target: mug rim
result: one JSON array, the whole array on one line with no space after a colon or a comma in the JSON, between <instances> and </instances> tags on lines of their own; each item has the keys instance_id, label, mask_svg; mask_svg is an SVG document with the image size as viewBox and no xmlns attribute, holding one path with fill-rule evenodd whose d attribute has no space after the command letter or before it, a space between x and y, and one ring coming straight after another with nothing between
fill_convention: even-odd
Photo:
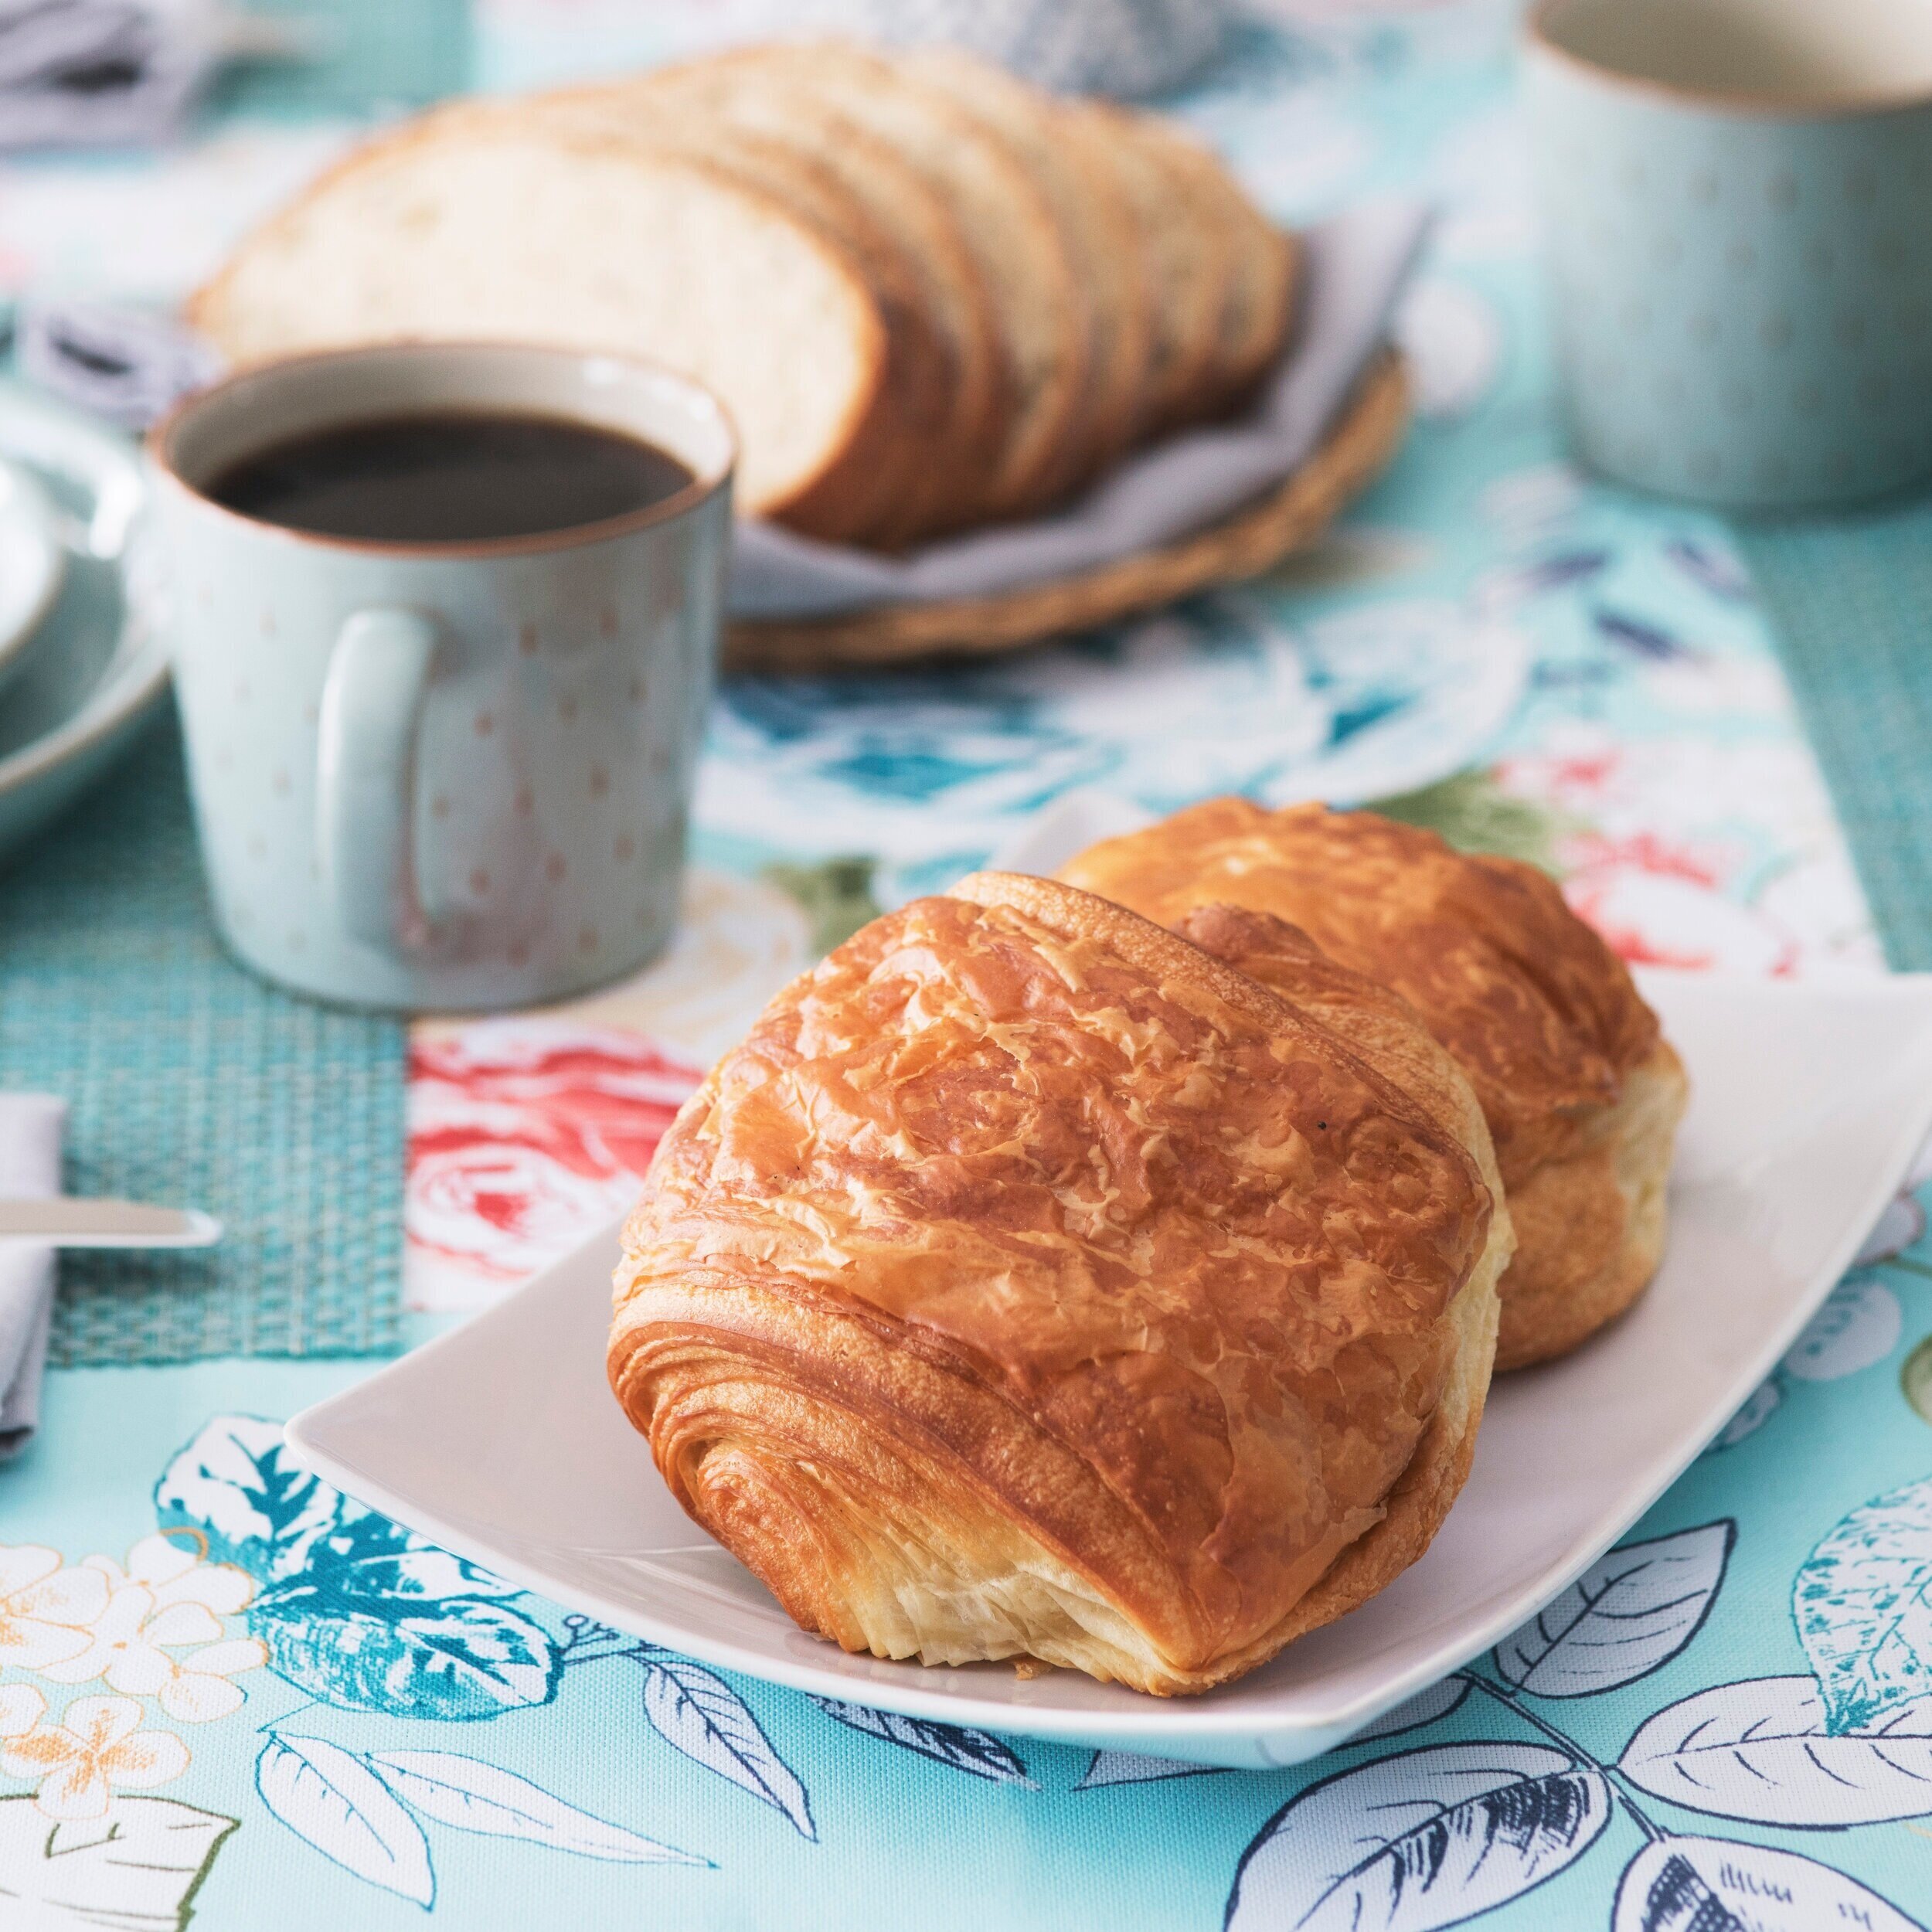
<instances>
[{"instance_id":1,"label":"mug rim","mask_svg":"<svg viewBox=\"0 0 1932 1932\"><path fill-rule=\"evenodd\" d=\"M625 351L576 349L505 338L466 338L451 341L409 340L308 350L239 367L178 398L144 435L142 446L162 480L201 508L248 530L329 551L429 561L476 560L556 553L626 536L684 517L730 487L742 450L736 426L724 403L702 383L652 359ZM175 468L172 444L183 423L198 410L249 382L325 364L386 357L426 359L471 353L509 354L574 362L595 360L617 363L631 372L668 381L714 410L726 439L726 451L713 475L694 474L691 482L665 498L617 516L513 536L437 540L361 538L304 529L245 514L214 498Z\"/></svg>"},{"instance_id":2,"label":"mug rim","mask_svg":"<svg viewBox=\"0 0 1932 1932\"><path fill-rule=\"evenodd\" d=\"M1562 43L1550 29L1552 15L1577 0L1534 0L1522 17L1520 38L1527 52L1548 56L1589 78L1681 107L1692 107L1708 111L1793 121L1856 120L1932 107L1932 83L1896 95L1876 97L1827 93L1807 97L1753 90L1725 90L1633 73L1592 59Z\"/></svg>"}]
</instances>

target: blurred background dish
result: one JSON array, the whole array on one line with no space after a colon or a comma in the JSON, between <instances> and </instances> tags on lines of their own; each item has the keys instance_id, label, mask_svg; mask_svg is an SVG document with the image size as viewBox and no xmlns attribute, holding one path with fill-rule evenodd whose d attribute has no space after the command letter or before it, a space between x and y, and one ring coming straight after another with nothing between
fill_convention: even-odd
<instances>
[{"instance_id":1,"label":"blurred background dish","mask_svg":"<svg viewBox=\"0 0 1932 1932\"><path fill-rule=\"evenodd\" d=\"M9 855L106 771L146 721L167 684L168 658L129 585L145 487L138 457L122 440L61 408L11 387L0 386L0 456L20 471L58 520L63 556L57 596L17 655L0 702L0 860Z\"/></svg>"},{"instance_id":2,"label":"blurred background dish","mask_svg":"<svg viewBox=\"0 0 1932 1932\"><path fill-rule=\"evenodd\" d=\"M1924 219L1932 170L1932 9L1871 0L1544 0L1529 15L1524 82L1564 414L1577 454L1605 475L1640 488L1740 509L1781 509L1855 502L1907 486L1932 473L1932 229Z\"/></svg>"},{"instance_id":3,"label":"blurred background dish","mask_svg":"<svg viewBox=\"0 0 1932 1932\"><path fill-rule=\"evenodd\" d=\"M1233 10L1221 0L782 0L771 6L773 31L795 33L803 28L857 35L897 46L942 46L967 49L1043 87L1134 98L1164 93L1184 83L1209 63L1223 44Z\"/></svg>"},{"instance_id":4,"label":"blurred background dish","mask_svg":"<svg viewBox=\"0 0 1932 1932\"><path fill-rule=\"evenodd\" d=\"M19 666L24 651L51 607L65 579L66 562L58 515L43 488L30 472L18 464L0 457L0 686L6 684Z\"/></svg>"}]
</instances>

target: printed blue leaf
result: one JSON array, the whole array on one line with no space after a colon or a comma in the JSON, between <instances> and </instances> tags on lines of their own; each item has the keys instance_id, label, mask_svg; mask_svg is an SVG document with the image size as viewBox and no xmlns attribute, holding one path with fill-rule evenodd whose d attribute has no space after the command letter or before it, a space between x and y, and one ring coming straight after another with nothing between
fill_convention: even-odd
<instances>
[{"instance_id":1,"label":"printed blue leaf","mask_svg":"<svg viewBox=\"0 0 1932 1932\"><path fill-rule=\"evenodd\" d=\"M1855 1734L1832 1733L1814 1679L1796 1675L1749 1680L1707 1689L1656 1713L1632 1736L1619 1764L1624 1774L1646 1792L1689 1809L1755 1823L1832 1829L1932 1814L1932 1702L1899 1708Z\"/></svg>"},{"instance_id":2,"label":"printed blue leaf","mask_svg":"<svg viewBox=\"0 0 1932 1932\"><path fill-rule=\"evenodd\" d=\"M1101 1750L1094 1752L1088 1767L1073 1788L1086 1790L1216 1774L1221 1767L1185 1763L1136 1753Z\"/></svg>"},{"instance_id":3,"label":"printed blue leaf","mask_svg":"<svg viewBox=\"0 0 1932 1932\"><path fill-rule=\"evenodd\" d=\"M708 1861L641 1835L567 1804L526 1778L468 1756L445 1751L403 1751L369 1753L366 1761L399 1799L423 1818L485 1835L526 1839L577 1855L621 1862L673 1862L708 1865Z\"/></svg>"},{"instance_id":4,"label":"printed blue leaf","mask_svg":"<svg viewBox=\"0 0 1932 1932\"><path fill-rule=\"evenodd\" d=\"M311 1571L319 1587L342 1597L359 1600L402 1600L405 1606L460 1597L507 1597L521 1594L520 1587L495 1577L492 1573L440 1549L423 1546L362 1557L338 1565L311 1560Z\"/></svg>"},{"instance_id":5,"label":"printed blue leaf","mask_svg":"<svg viewBox=\"0 0 1932 1932\"><path fill-rule=\"evenodd\" d=\"M1932 1478L1927 1478L1886 1494L1849 1513L1819 1543L1794 1578L1793 1613L1801 1641L1818 1679L1832 1732L1862 1730L1883 1713L1932 1694Z\"/></svg>"},{"instance_id":6,"label":"printed blue leaf","mask_svg":"<svg viewBox=\"0 0 1932 1932\"><path fill-rule=\"evenodd\" d=\"M1783 1396L1776 1379L1768 1379L1760 1383L1717 1434L1705 1453L1710 1454L1731 1449L1756 1433L1778 1408Z\"/></svg>"},{"instance_id":7,"label":"printed blue leaf","mask_svg":"<svg viewBox=\"0 0 1932 1932\"><path fill-rule=\"evenodd\" d=\"M1687 647L1657 625L1609 609L1599 608L1592 614L1596 629L1607 638L1638 657L1659 662L1689 658L1695 655Z\"/></svg>"},{"instance_id":8,"label":"printed blue leaf","mask_svg":"<svg viewBox=\"0 0 1932 1932\"><path fill-rule=\"evenodd\" d=\"M1924 1928L1874 1893L1842 1872L1795 1853L1760 1845L1696 1837L1668 1837L1647 1845L1628 1867L1618 1886L1611 1932L1820 1932L1820 1928L1841 1927L1855 1932L1924 1932Z\"/></svg>"},{"instance_id":9,"label":"printed blue leaf","mask_svg":"<svg viewBox=\"0 0 1932 1932\"><path fill-rule=\"evenodd\" d=\"M851 1728L885 1740L952 1768L992 1781L1033 1786L1022 1762L1008 1746L983 1730L906 1716L838 1700L815 1696L811 1699L825 1713Z\"/></svg>"},{"instance_id":10,"label":"printed blue leaf","mask_svg":"<svg viewBox=\"0 0 1932 1932\"><path fill-rule=\"evenodd\" d=\"M1609 552L1600 549L1556 553L1523 564L1508 566L1487 573L1475 585L1474 594L1478 607L1485 615L1505 615L1532 597L1566 589L1600 575L1611 561Z\"/></svg>"},{"instance_id":11,"label":"printed blue leaf","mask_svg":"<svg viewBox=\"0 0 1932 1932\"><path fill-rule=\"evenodd\" d=\"M1308 1787L1274 1815L1243 1855L1227 1905L1227 1932L1431 1932L1517 1900L1570 1865L1594 1842L1611 1817L1611 1796L1601 1774L1545 1746L1487 1743L1425 1747L1375 1760Z\"/></svg>"},{"instance_id":12,"label":"printed blue leaf","mask_svg":"<svg viewBox=\"0 0 1932 1932\"><path fill-rule=\"evenodd\" d=\"M716 1674L680 1657L663 1654L651 1658L643 1692L645 1714L661 1736L680 1753L729 1779L784 1813L802 1836L812 1840L816 1836L806 1791L777 1753L743 1699Z\"/></svg>"},{"instance_id":13,"label":"printed blue leaf","mask_svg":"<svg viewBox=\"0 0 1932 1932\"><path fill-rule=\"evenodd\" d=\"M1590 1696L1631 1684L1655 1670L1685 1649L1702 1625L1720 1587L1736 1526L1727 1519L1614 1549L1495 1650L1495 1666L1504 1680L1539 1697L1556 1699Z\"/></svg>"},{"instance_id":14,"label":"printed blue leaf","mask_svg":"<svg viewBox=\"0 0 1932 1932\"><path fill-rule=\"evenodd\" d=\"M1889 1289L1877 1281L1868 1280L1841 1281L1784 1356L1781 1365L1786 1373L1803 1381L1820 1382L1840 1379L1878 1364L1890 1355L1900 1341L1903 1318L1900 1304Z\"/></svg>"},{"instance_id":15,"label":"printed blue leaf","mask_svg":"<svg viewBox=\"0 0 1932 1932\"><path fill-rule=\"evenodd\" d=\"M1709 593L1730 601L1750 602L1753 595L1750 582L1737 557L1728 551L1695 540L1679 539L1666 544L1664 553L1684 574Z\"/></svg>"},{"instance_id":16,"label":"printed blue leaf","mask_svg":"<svg viewBox=\"0 0 1932 1932\"><path fill-rule=\"evenodd\" d=\"M324 1855L355 1875L430 1909L436 1887L427 1839L414 1819L362 1758L325 1740L272 1733L256 1761L257 1788L271 1812Z\"/></svg>"},{"instance_id":17,"label":"printed blue leaf","mask_svg":"<svg viewBox=\"0 0 1932 1932\"><path fill-rule=\"evenodd\" d=\"M154 1502L161 1528L196 1529L206 1539L209 1560L238 1565L264 1583L293 1574L302 1567L313 1545L337 1524L339 1494L301 1468L286 1454L281 1423L250 1416L222 1416L214 1418L171 1461L156 1486Z\"/></svg>"},{"instance_id":18,"label":"printed blue leaf","mask_svg":"<svg viewBox=\"0 0 1932 1932\"><path fill-rule=\"evenodd\" d=\"M423 1539L364 1505L345 1497L339 1499L335 1520L307 1549L307 1563L314 1570L332 1569L382 1556L434 1548Z\"/></svg>"},{"instance_id":19,"label":"printed blue leaf","mask_svg":"<svg viewBox=\"0 0 1932 1932\"><path fill-rule=\"evenodd\" d=\"M1347 1741L1351 1744L1360 1744L1423 1726L1445 1717L1460 1706L1471 1688L1467 1679L1454 1674L1428 1687L1374 1719Z\"/></svg>"},{"instance_id":20,"label":"printed blue leaf","mask_svg":"<svg viewBox=\"0 0 1932 1932\"><path fill-rule=\"evenodd\" d=\"M445 1720L481 1720L549 1701L556 1695L560 1667L549 1635L530 1618L502 1604L464 1598L426 1605L396 1597L377 1605L354 1601L306 1583L282 1586L257 1599L248 1613L250 1631L267 1646L271 1668L319 1699L342 1709Z\"/></svg>"}]
</instances>

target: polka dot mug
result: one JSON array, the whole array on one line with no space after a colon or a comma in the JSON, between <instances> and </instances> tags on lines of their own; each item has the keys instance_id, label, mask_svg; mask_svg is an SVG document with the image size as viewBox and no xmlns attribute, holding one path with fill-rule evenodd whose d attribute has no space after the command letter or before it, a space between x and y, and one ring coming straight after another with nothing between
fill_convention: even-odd
<instances>
[{"instance_id":1,"label":"polka dot mug","mask_svg":"<svg viewBox=\"0 0 1932 1932\"><path fill-rule=\"evenodd\" d=\"M218 926L234 953L264 975L326 1001L398 1010L499 1009L564 997L638 968L667 941L676 914L688 809L718 645L729 542L733 436L710 396L668 372L614 357L514 345L415 344L333 352L243 371L184 401L150 436L168 624L199 836ZM512 539L411 544L318 535L238 514L204 493L232 465L274 444L336 424L470 410L561 418L634 434L680 460L692 480L671 495L612 520Z\"/></svg>"},{"instance_id":2,"label":"polka dot mug","mask_svg":"<svg viewBox=\"0 0 1932 1932\"><path fill-rule=\"evenodd\" d=\"M1852 503L1932 478L1932 9L1919 0L1540 0L1527 16L1525 83L1563 405L1575 450L1598 471L1648 490L1740 509L1790 510Z\"/></svg>"}]
</instances>

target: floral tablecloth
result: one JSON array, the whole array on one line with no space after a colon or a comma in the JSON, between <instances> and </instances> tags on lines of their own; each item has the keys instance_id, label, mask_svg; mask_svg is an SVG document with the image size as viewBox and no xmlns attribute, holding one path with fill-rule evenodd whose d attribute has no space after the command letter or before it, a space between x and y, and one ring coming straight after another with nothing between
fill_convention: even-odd
<instances>
[{"instance_id":1,"label":"floral tablecloth","mask_svg":"<svg viewBox=\"0 0 1932 1932\"><path fill-rule=\"evenodd\" d=\"M0 1479L0 1926L459 1926L1377 1927L1794 1932L1932 1923L1932 1251L1909 1194L1784 1363L1628 1540L1529 1628L1326 1760L1281 1774L1214 1773L885 1717L738 1679L594 1627L402 1533L302 1475L281 1454L279 1420L367 1369L365 1364L255 1361L54 1375L39 1442ZM1476 0L1380 12L1305 0L1240 26L1232 61L1178 104L1284 217L1309 216L1376 190L1423 189L1442 213L1402 323L1422 417L1396 469L1321 549L1260 583L1063 649L966 671L842 682L746 679L721 694L699 797L699 862L676 947L641 979L560 1012L418 1028L411 1084L406 1289L423 1332L485 1301L623 1209L681 1096L772 989L876 910L951 878L1066 787L1092 785L1161 807L1223 790L1365 801L1556 869L1577 906L1631 958L1756 974L1879 971L1871 925L1746 577L1717 524L1593 487L1562 461L1551 424L1503 8ZM0 185L0 267L15 282L165 297L205 267L234 227L340 142L342 131L235 126L165 162L15 168ZM483 79L501 85L648 57L736 22L732 5L516 0L481 15Z\"/></svg>"}]
</instances>

